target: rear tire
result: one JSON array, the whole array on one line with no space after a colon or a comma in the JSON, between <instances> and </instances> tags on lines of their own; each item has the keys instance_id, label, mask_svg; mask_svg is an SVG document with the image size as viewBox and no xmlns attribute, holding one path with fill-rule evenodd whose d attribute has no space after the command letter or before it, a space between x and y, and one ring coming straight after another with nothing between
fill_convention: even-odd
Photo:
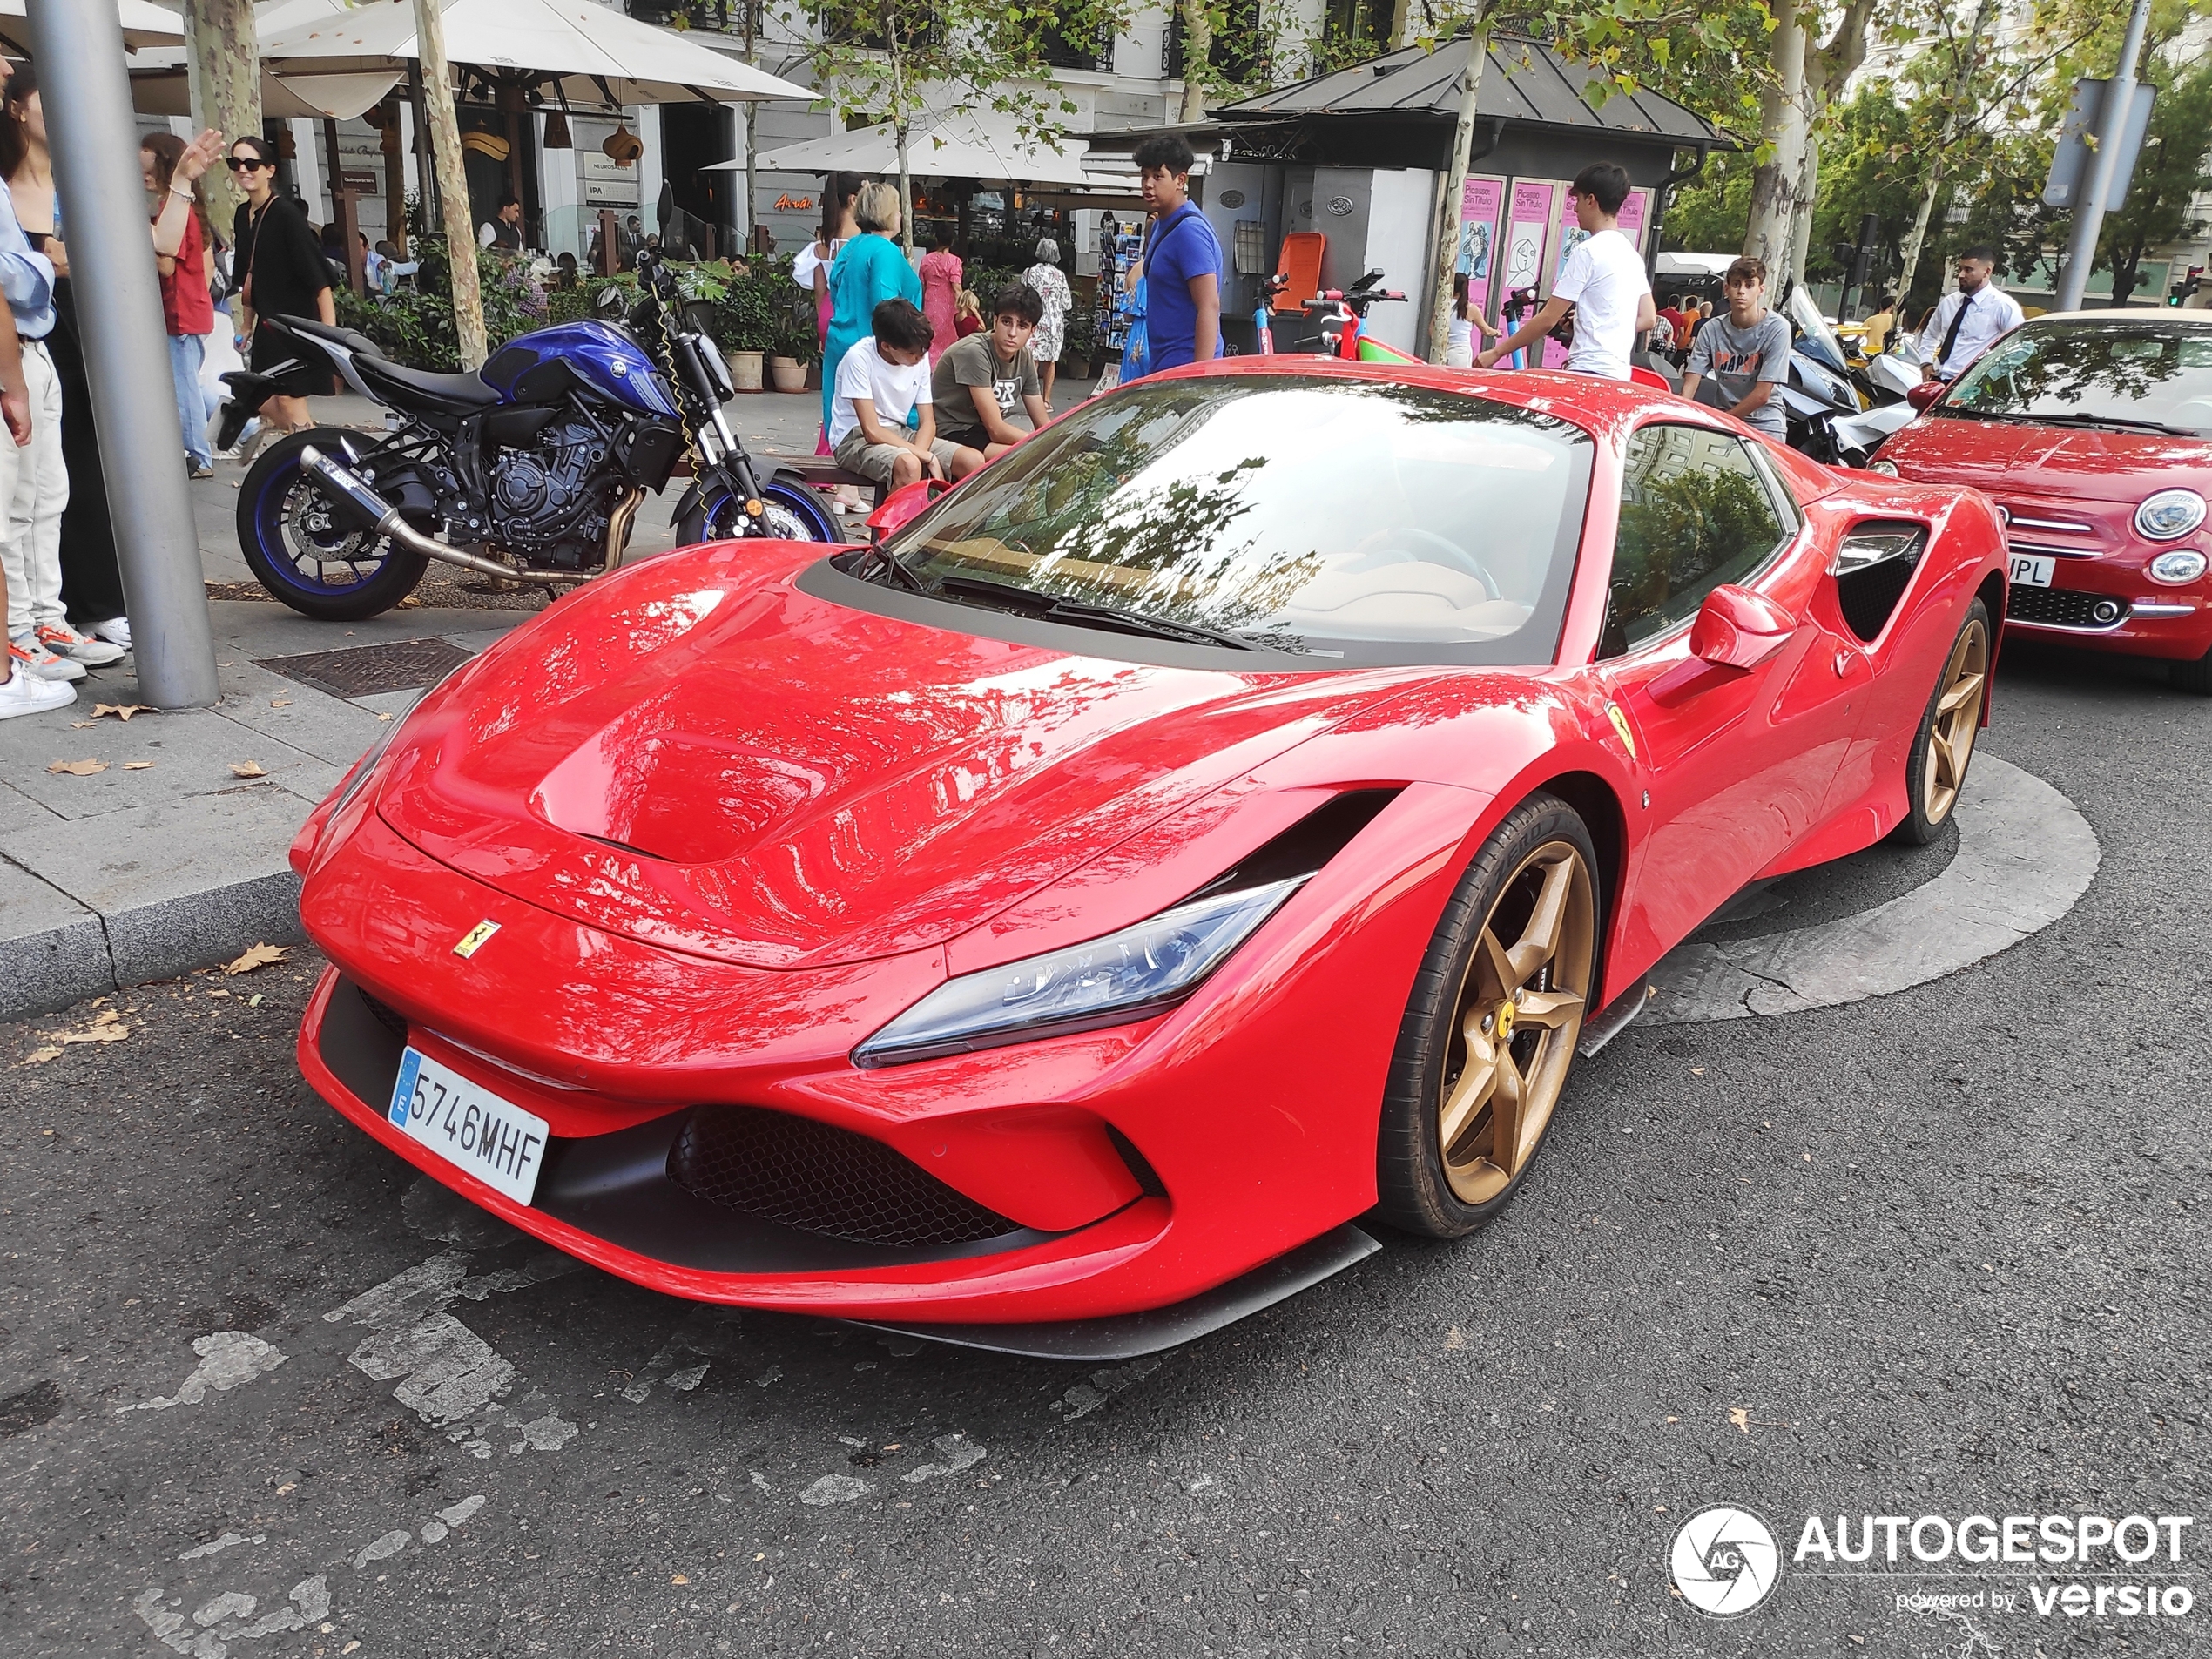
<instances>
[{"instance_id":1,"label":"rear tire","mask_svg":"<svg viewBox=\"0 0 2212 1659\"><path fill-rule=\"evenodd\" d=\"M428 568L428 559L369 532L349 529L300 469L299 452L311 443L326 454L344 456L367 453L360 434L343 428L318 428L291 434L262 449L242 482L236 516L241 551L257 579L271 594L300 613L322 621L362 620L388 611L415 590Z\"/></svg>"},{"instance_id":2,"label":"rear tire","mask_svg":"<svg viewBox=\"0 0 2212 1659\"><path fill-rule=\"evenodd\" d=\"M2212 650L2208 650L2206 654L2195 659L2170 661L2168 665L2168 682L2177 690L2197 696L2212 697Z\"/></svg>"},{"instance_id":3,"label":"rear tire","mask_svg":"<svg viewBox=\"0 0 2212 1659\"><path fill-rule=\"evenodd\" d=\"M1892 833L1892 838L1908 846L1931 844L1950 817L1965 782L1986 698L1993 633L1985 602L1973 598L1916 733L1906 772L1907 813Z\"/></svg>"},{"instance_id":4,"label":"rear tire","mask_svg":"<svg viewBox=\"0 0 2212 1659\"><path fill-rule=\"evenodd\" d=\"M1593 841L1581 817L1557 798L1539 792L1514 811L1484 843L1447 903L1420 967L1403 1020L1383 1102L1378 1147L1378 1211L1383 1219L1408 1232L1441 1239L1465 1236L1494 1219L1518 1190L1548 1134L1596 986L1599 924L1597 863Z\"/></svg>"}]
</instances>

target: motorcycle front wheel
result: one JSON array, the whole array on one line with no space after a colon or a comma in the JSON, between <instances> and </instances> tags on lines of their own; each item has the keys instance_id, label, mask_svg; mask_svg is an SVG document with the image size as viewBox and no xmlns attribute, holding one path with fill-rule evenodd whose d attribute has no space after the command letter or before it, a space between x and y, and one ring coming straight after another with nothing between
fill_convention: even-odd
<instances>
[{"instance_id":1,"label":"motorcycle front wheel","mask_svg":"<svg viewBox=\"0 0 2212 1659\"><path fill-rule=\"evenodd\" d=\"M816 492L806 486L779 482L769 483L761 493L766 533L772 539L840 543L847 541ZM730 487L718 482L710 484L676 526L675 544L679 547L735 538L745 533L740 527L744 517L742 502Z\"/></svg>"},{"instance_id":2,"label":"motorcycle front wheel","mask_svg":"<svg viewBox=\"0 0 2212 1659\"><path fill-rule=\"evenodd\" d=\"M240 550L255 577L272 595L299 613L320 620L359 621L389 610L419 585L429 561L384 537L347 523L300 466L299 451L311 444L331 456L356 457L368 453L360 434L343 428L317 428L292 434L263 449L242 482L237 518Z\"/></svg>"}]
</instances>

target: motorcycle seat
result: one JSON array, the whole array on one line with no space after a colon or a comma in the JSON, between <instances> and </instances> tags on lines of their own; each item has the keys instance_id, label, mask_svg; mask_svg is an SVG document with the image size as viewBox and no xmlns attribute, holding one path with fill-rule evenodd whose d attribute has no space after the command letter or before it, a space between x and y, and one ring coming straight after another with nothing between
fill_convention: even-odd
<instances>
[{"instance_id":1,"label":"motorcycle seat","mask_svg":"<svg viewBox=\"0 0 2212 1659\"><path fill-rule=\"evenodd\" d=\"M365 382L402 411L467 415L501 403L502 396L474 372L443 373L415 369L381 357L356 357L354 367Z\"/></svg>"},{"instance_id":2,"label":"motorcycle seat","mask_svg":"<svg viewBox=\"0 0 2212 1659\"><path fill-rule=\"evenodd\" d=\"M358 358L383 359L384 352L374 341L356 330L322 323L316 320L288 314L269 319L273 324L312 343L327 342L341 347Z\"/></svg>"}]
</instances>

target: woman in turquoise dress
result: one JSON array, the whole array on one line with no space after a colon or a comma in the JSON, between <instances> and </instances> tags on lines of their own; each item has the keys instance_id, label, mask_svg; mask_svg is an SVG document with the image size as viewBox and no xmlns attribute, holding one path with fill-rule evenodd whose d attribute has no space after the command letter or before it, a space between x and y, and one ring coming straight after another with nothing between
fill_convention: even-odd
<instances>
[{"instance_id":1,"label":"woman in turquoise dress","mask_svg":"<svg viewBox=\"0 0 2212 1659\"><path fill-rule=\"evenodd\" d=\"M838 252L828 279L833 315L826 338L822 381L824 428L826 432L838 368L845 354L861 339L871 334L874 307L884 300L900 297L919 308L922 299L921 280L894 239L900 227L902 203L896 188L884 183L863 185L855 200L853 216L858 233Z\"/></svg>"}]
</instances>

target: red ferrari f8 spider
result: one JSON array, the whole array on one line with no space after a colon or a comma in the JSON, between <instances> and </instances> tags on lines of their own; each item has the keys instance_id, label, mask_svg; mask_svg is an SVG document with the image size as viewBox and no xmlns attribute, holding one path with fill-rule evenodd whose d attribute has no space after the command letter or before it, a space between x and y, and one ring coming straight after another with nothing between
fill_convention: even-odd
<instances>
[{"instance_id":1,"label":"red ferrari f8 spider","mask_svg":"<svg viewBox=\"0 0 2212 1659\"><path fill-rule=\"evenodd\" d=\"M1647 968L1747 882L1943 824L1982 725L2005 585L2001 526L1983 496L1827 470L1671 395L1559 374L1495 374L1275 359L1163 374L1082 406L863 550L748 541L679 550L575 591L436 687L314 814L294 845L307 928L331 960L299 1039L305 1073L341 1112L437 1180L543 1241L673 1294L883 1324L1019 1352L1106 1357L1165 1346L1290 1292L1373 1248L1355 1217L1440 1237L1468 1233L1508 1202L1542 1144L1575 1062L1642 1006Z\"/></svg>"}]
</instances>

